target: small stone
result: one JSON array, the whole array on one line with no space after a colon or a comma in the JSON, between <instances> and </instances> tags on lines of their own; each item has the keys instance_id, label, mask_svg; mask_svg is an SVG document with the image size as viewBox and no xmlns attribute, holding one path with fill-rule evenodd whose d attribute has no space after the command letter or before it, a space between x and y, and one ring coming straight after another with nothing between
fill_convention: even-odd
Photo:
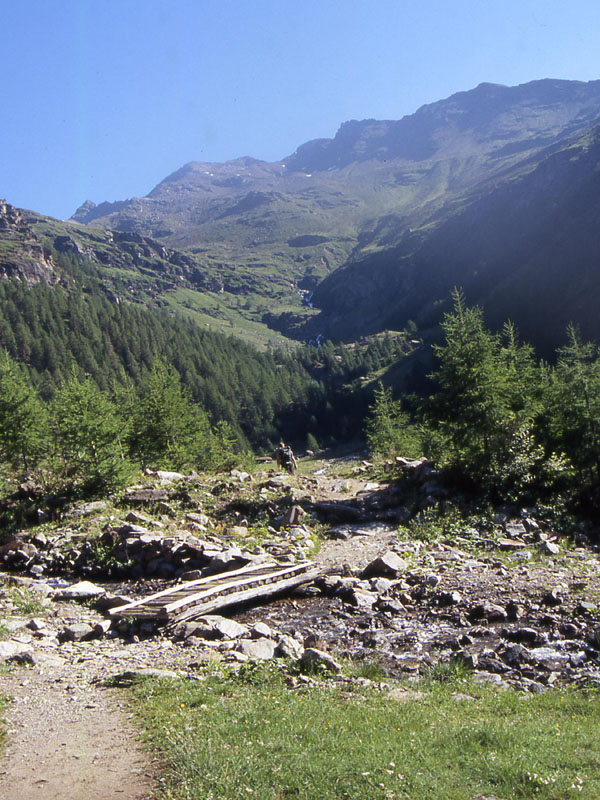
<instances>
[{"instance_id":1,"label":"small stone","mask_svg":"<svg viewBox=\"0 0 600 800\"><path fill-rule=\"evenodd\" d=\"M579 601L575 609L575 613L584 616L593 615L597 612L598 608L596 604L586 601Z\"/></svg>"},{"instance_id":2,"label":"small stone","mask_svg":"<svg viewBox=\"0 0 600 800\"><path fill-rule=\"evenodd\" d=\"M350 593L346 601L357 608L368 609L372 608L377 599L377 595L371 592L361 590L354 588Z\"/></svg>"},{"instance_id":3,"label":"small stone","mask_svg":"<svg viewBox=\"0 0 600 800\"><path fill-rule=\"evenodd\" d=\"M560 553L560 547L555 543L548 541L543 541L538 544L538 549L540 553L548 555L556 555Z\"/></svg>"},{"instance_id":4,"label":"small stone","mask_svg":"<svg viewBox=\"0 0 600 800\"><path fill-rule=\"evenodd\" d=\"M578 626L572 623L566 623L561 625L559 629L561 634L568 639L574 639L578 637L581 632Z\"/></svg>"},{"instance_id":5,"label":"small stone","mask_svg":"<svg viewBox=\"0 0 600 800\"><path fill-rule=\"evenodd\" d=\"M398 614L406 611L405 607L402 603L395 599L383 599L378 602L377 607L379 611L385 612L393 614Z\"/></svg>"},{"instance_id":6,"label":"small stone","mask_svg":"<svg viewBox=\"0 0 600 800\"><path fill-rule=\"evenodd\" d=\"M203 620L211 626L212 630L218 638L235 639L248 635L249 631L248 627L228 618L215 615L204 615Z\"/></svg>"},{"instance_id":7,"label":"small stone","mask_svg":"<svg viewBox=\"0 0 600 800\"><path fill-rule=\"evenodd\" d=\"M54 596L54 600L86 600L96 598L104 594L106 590L88 581L83 581L59 590Z\"/></svg>"},{"instance_id":8,"label":"small stone","mask_svg":"<svg viewBox=\"0 0 600 800\"><path fill-rule=\"evenodd\" d=\"M393 551L389 550L372 561L363 571L361 575L362 578L377 577L397 577L399 573L404 572L407 567L407 562Z\"/></svg>"},{"instance_id":9,"label":"small stone","mask_svg":"<svg viewBox=\"0 0 600 800\"><path fill-rule=\"evenodd\" d=\"M501 538L498 543L501 550L508 551L520 550L526 547L526 543L521 539L515 539Z\"/></svg>"},{"instance_id":10,"label":"small stone","mask_svg":"<svg viewBox=\"0 0 600 800\"><path fill-rule=\"evenodd\" d=\"M151 677L161 679L181 679L182 675L179 673L171 670L152 668L137 668L139 669L125 671L112 676L111 681L117 685L123 686L127 686L131 685L141 678Z\"/></svg>"},{"instance_id":11,"label":"small stone","mask_svg":"<svg viewBox=\"0 0 600 800\"><path fill-rule=\"evenodd\" d=\"M262 622L257 622L250 630L252 638L273 638L273 633L270 627L266 624Z\"/></svg>"},{"instance_id":12,"label":"small stone","mask_svg":"<svg viewBox=\"0 0 600 800\"><path fill-rule=\"evenodd\" d=\"M485 602L473 608L470 614L472 619L485 619L492 622L497 621L503 621L507 619L507 614L504 608L496 604L485 601Z\"/></svg>"},{"instance_id":13,"label":"small stone","mask_svg":"<svg viewBox=\"0 0 600 800\"><path fill-rule=\"evenodd\" d=\"M79 642L87 640L95 636L94 628L86 623L74 623L65 627L59 636L59 639L63 641L74 641Z\"/></svg>"},{"instance_id":14,"label":"small stone","mask_svg":"<svg viewBox=\"0 0 600 800\"><path fill-rule=\"evenodd\" d=\"M459 650L453 655L453 660L465 666L469 669L476 669L478 665L478 658L477 654L468 652L463 650Z\"/></svg>"},{"instance_id":15,"label":"small stone","mask_svg":"<svg viewBox=\"0 0 600 800\"><path fill-rule=\"evenodd\" d=\"M553 607L561 605L563 601L559 594L558 590L554 589L549 591L544 594L542 602L546 605L552 606Z\"/></svg>"},{"instance_id":16,"label":"small stone","mask_svg":"<svg viewBox=\"0 0 600 800\"><path fill-rule=\"evenodd\" d=\"M456 590L445 592L439 592L436 598L439 605L443 606L447 606L456 605L462 602L462 597L461 593Z\"/></svg>"},{"instance_id":17,"label":"small stone","mask_svg":"<svg viewBox=\"0 0 600 800\"><path fill-rule=\"evenodd\" d=\"M30 646L28 645L13 641L0 641L0 662L8 660L20 655L30 652Z\"/></svg>"},{"instance_id":18,"label":"small stone","mask_svg":"<svg viewBox=\"0 0 600 800\"><path fill-rule=\"evenodd\" d=\"M182 480L184 476L180 473L171 471L160 470L155 473L159 479L161 485L167 485L177 481Z\"/></svg>"},{"instance_id":19,"label":"small stone","mask_svg":"<svg viewBox=\"0 0 600 800\"><path fill-rule=\"evenodd\" d=\"M304 650L303 644L290 636L283 634L279 639L275 655L281 657L298 660L303 656Z\"/></svg>"},{"instance_id":20,"label":"small stone","mask_svg":"<svg viewBox=\"0 0 600 800\"><path fill-rule=\"evenodd\" d=\"M46 627L46 622L42 619L37 618L33 618L25 625L29 630L36 631L40 631Z\"/></svg>"},{"instance_id":21,"label":"small stone","mask_svg":"<svg viewBox=\"0 0 600 800\"><path fill-rule=\"evenodd\" d=\"M383 594L389 591L393 585L392 581L386 578L379 577L377 578L372 578L370 581L370 589L374 592L379 594Z\"/></svg>"},{"instance_id":22,"label":"small stone","mask_svg":"<svg viewBox=\"0 0 600 800\"><path fill-rule=\"evenodd\" d=\"M104 638L109 632L111 628L112 624L112 620L102 620L94 624L93 630L95 637L100 638Z\"/></svg>"}]
</instances>

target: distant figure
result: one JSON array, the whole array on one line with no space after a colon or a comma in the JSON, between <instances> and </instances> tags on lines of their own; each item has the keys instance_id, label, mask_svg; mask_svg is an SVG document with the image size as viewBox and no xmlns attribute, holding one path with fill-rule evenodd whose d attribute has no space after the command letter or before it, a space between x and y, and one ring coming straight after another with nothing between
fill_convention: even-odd
<instances>
[{"instance_id":1,"label":"distant figure","mask_svg":"<svg viewBox=\"0 0 600 800\"><path fill-rule=\"evenodd\" d=\"M283 441L280 442L275 454L278 467L286 469L289 473L293 475L297 467L297 462L291 447L287 446Z\"/></svg>"}]
</instances>

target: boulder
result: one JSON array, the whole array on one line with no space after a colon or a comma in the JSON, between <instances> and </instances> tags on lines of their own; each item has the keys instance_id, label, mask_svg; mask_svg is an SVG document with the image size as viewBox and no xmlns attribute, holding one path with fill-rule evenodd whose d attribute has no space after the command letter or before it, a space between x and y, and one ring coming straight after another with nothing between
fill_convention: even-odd
<instances>
[{"instance_id":1,"label":"boulder","mask_svg":"<svg viewBox=\"0 0 600 800\"><path fill-rule=\"evenodd\" d=\"M79 642L88 640L97 636L93 627L86 623L74 623L66 626L59 635L59 640L63 641L72 641Z\"/></svg>"},{"instance_id":2,"label":"boulder","mask_svg":"<svg viewBox=\"0 0 600 800\"><path fill-rule=\"evenodd\" d=\"M15 641L0 641L0 662L7 661L16 657L17 656L21 656L25 654L30 654L31 649L29 645L20 643Z\"/></svg>"}]
</instances>

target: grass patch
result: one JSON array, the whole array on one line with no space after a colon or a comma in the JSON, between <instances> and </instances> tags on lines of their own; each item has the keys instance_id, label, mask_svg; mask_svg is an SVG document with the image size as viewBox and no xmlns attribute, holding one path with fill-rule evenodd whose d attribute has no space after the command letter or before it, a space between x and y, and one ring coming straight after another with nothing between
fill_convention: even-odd
<instances>
[{"instance_id":1,"label":"grass patch","mask_svg":"<svg viewBox=\"0 0 600 800\"><path fill-rule=\"evenodd\" d=\"M481 797L566 799L576 797L594 800L600 796L600 748L596 740L600 716L598 691L556 690L537 696L474 686L466 678L448 675L430 676L403 703L375 691L341 689L326 681L317 688L291 691L275 667L243 668L238 676L214 673L197 682L144 681L135 687L135 704L150 744L161 751L169 765L159 796L164 800L219 799L251 797L272 800L287 798L335 800L392 800L477 800Z\"/></svg>"},{"instance_id":2,"label":"grass patch","mask_svg":"<svg viewBox=\"0 0 600 800\"><path fill-rule=\"evenodd\" d=\"M9 587L5 592L12 603L15 613L24 616L45 614L48 610L41 597L37 592L30 590L25 587Z\"/></svg>"}]
</instances>

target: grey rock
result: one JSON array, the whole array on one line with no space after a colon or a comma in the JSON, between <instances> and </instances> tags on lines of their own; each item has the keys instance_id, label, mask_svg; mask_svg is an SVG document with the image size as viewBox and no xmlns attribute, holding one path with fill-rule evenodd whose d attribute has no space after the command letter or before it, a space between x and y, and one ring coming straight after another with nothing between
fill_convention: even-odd
<instances>
[{"instance_id":1,"label":"grey rock","mask_svg":"<svg viewBox=\"0 0 600 800\"><path fill-rule=\"evenodd\" d=\"M132 598L122 595L113 595L106 594L98 596L94 605L97 610L104 613L112 609L132 602Z\"/></svg>"},{"instance_id":2,"label":"grey rock","mask_svg":"<svg viewBox=\"0 0 600 800\"><path fill-rule=\"evenodd\" d=\"M94 636L97 638L104 638L109 632L111 628L112 624L112 620L102 620L95 623L93 627Z\"/></svg>"},{"instance_id":3,"label":"grey rock","mask_svg":"<svg viewBox=\"0 0 600 800\"><path fill-rule=\"evenodd\" d=\"M303 656L304 648L301 643L292 637L284 634L279 639L276 650L275 655L286 658L297 660Z\"/></svg>"},{"instance_id":4,"label":"grey rock","mask_svg":"<svg viewBox=\"0 0 600 800\"><path fill-rule=\"evenodd\" d=\"M184 478L183 474L177 472L160 470L156 472L156 474L160 481L161 485L167 485L180 480Z\"/></svg>"},{"instance_id":5,"label":"grey rock","mask_svg":"<svg viewBox=\"0 0 600 800\"><path fill-rule=\"evenodd\" d=\"M378 577L370 579L370 589L374 592L381 594L387 593L391 588L394 585L392 581L386 578Z\"/></svg>"},{"instance_id":6,"label":"grey rock","mask_svg":"<svg viewBox=\"0 0 600 800\"><path fill-rule=\"evenodd\" d=\"M273 638L273 632L271 628L266 624L262 622L258 622L250 629L250 633L252 638Z\"/></svg>"},{"instance_id":7,"label":"grey rock","mask_svg":"<svg viewBox=\"0 0 600 800\"><path fill-rule=\"evenodd\" d=\"M42 630L46 628L46 624L45 620L38 618L33 618L27 622L26 627L30 630L34 631L38 631Z\"/></svg>"},{"instance_id":8,"label":"grey rock","mask_svg":"<svg viewBox=\"0 0 600 800\"><path fill-rule=\"evenodd\" d=\"M341 666L334 658L324 651L312 648L306 648L300 660L300 665L303 670L308 671L319 669L324 669L331 672L338 673L341 671Z\"/></svg>"},{"instance_id":9,"label":"grey rock","mask_svg":"<svg viewBox=\"0 0 600 800\"><path fill-rule=\"evenodd\" d=\"M586 601L580 601L577 605L575 609L575 613L584 616L593 615L597 612L598 608L596 604Z\"/></svg>"},{"instance_id":10,"label":"grey rock","mask_svg":"<svg viewBox=\"0 0 600 800\"><path fill-rule=\"evenodd\" d=\"M543 599L543 603L553 607L561 605L563 601L559 594L558 590L554 589L545 593Z\"/></svg>"},{"instance_id":11,"label":"grey rock","mask_svg":"<svg viewBox=\"0 0 600 800\"><path fill-rule=\"evenodd\" d=\"M361 577L365 578L374 577L397 577L400 573L405 571L407 567L407 562L396 553L389 550L372 561L362 572Z\"/></svg>"},{"instance_id":12,"label":"grey rock","mask_svg":"<svg viewBox=\"0 0 600 800\"><path fill-rule=\"evenodd\" d=\"M460 604L462 601L462 596L460 592L456 590L452 590L454 591L439 592L436 597L437 602L442 606L448 606Z\"/></svg>"},{"instance_id":13,"label":"grey rock","mask_svg":"<svg viewBox=\"0 0 600 800\"><path fill-rule=\"evenodd\" d=\"M129 670L116 674L111 678L111 682L120 686L130 686L138 680L149 677L161 679L181 679L182 675L175 671L163 669L149 668L140 668L133 670Z\"/></svg>"},{"instance_id":14,"label":"grey rock","mask_svg":"<svg viewBox=\"0 0 600 800\"><path fill-rule=\"evenodd\" d=\"M548 541L543 541L538 544L538 549L540 553L548 555L556 555L560 553L560 548L558 544Z\"/></svg>"},{"instance_id":15,"label":"grey rock","mask_svg":"<svg viewBox=\"0 0 600 800\"><path fill-rule=\"evenodd\" d=\"M88 581L81 581L65 588L58 590L54 596L53 600L77 600L81 601L96 598L104 594L106 590Z\"/></svg>"},{"instance_id":16,"label":"grey rock","mask_svg":"<svg viewBox=\"0 0 600 800\"><path fill-rule=\"evenodd\" d=\"M207 615L203 618L210 626L218 638L234 639L249 635L249 628L245 625L238 623L234 620L216 615Z\"/></svg>"},{"instance_id":17,"label":"grey rock","mask_svg":"<svg viewBox=\"0 0 600 800\"><path fill-rule=\"evenodd\" d=\"M503 621L507 619L507 614L504 608L496 604L485 601L485 602L474 607L471 611L470 616L474 619L485 619L489 621Z\"/></svg>"},{"instance_id":18,"label":"grey rock","mask_svg":"<svg viewBox=\"0 0 600 800\"><path fill-rule=\"evenodd\" d=\"M398 614L406 611L405 606L398 600L391 598L380 598L377 604L378 610L384 612L392 614Z\"/></svg>"},{"instance_id":19,"label":"grey rock","mask_svg":"<svg viewBox=\"0 0 600 800\"><path fill-rule=\"evenodd\" d=\"M487 684L491 684L501 688L509 688L509 684L503 680L501 676L497 674L484 671L478 671L473 677L473 682L478 685Z\"/></svg>"},{"instance_id":20,"label":"grey rock","mask_svg":"<svg viewBox=\"0 0 600 800\"><path fill-rule=\"evenodd\" d=\"M347 600L350 604L358 608L365 609L369 609L373 607L378 598L376 594L356 588L351 590Z\"/></svg>"},{"instance_id":21,"label":"grey rock","mask_svg":"<svg viewBox=\"0 0 600 800\"><path fill-rule=\"evenodd\" d=\"M236 649L251 660L268 660L273 658L278 644L272 640L264 638L259 639L244 639L240 641Z\"/></svg>"},{"instance_id":22,"label":"grey rock","mask_svg":"<svg viewBox=\"0 0 600 800\"><path fill-rule=\"evenodd\" d=\"M92 638L96 635L93 627L86 623L72 623L74 624L67 625L60 634L59 637L62 641L74 641L78 642L87 640Z\"/></svg>"},{"instance_id":23,"label":"grey rock","mask_svg":"<svg viewBox=\"0 0 600 800\"><path fill-rule=\"evenodd\" d=\"M453 660L465 666L470 669L476 669L478 665L478 658L477 654L468 652L464 650L460 650L454 653Z\"/></svg>"},{"instance_id":24,"label":"grey rock","mask_svg":"<svg viewBox=\"0 0 600 800\"><path fill-rule=\"evenodd\" d=\"M557 650L551 647L540 647L529 650L529 656L533 663L545 669L554 670L561 670L570 660L569 654Z\"/></svg>"},{"instance_id":25,"label":"grey rock","mask_svg":"<svg viewBox=\"0 0 600 800\"><path fill-rule=\"evenodd\" d=\"M0 662L7 660L26 653L30 653L31 648L30 645L25 644L14 641L0 641Z\"/></svg>"},{"instance_id":26,"label":"grey rock","mask_svg":"<svg viewBox=\"0 0 600 800\"><path fill-rule=\"evenodd\" d=\"M532 662L529 649L519 644L516 644L505 649L501 656L505 663L514 668L519 668L524 664L528 664Z\"/></svg>"}]
</instances>

